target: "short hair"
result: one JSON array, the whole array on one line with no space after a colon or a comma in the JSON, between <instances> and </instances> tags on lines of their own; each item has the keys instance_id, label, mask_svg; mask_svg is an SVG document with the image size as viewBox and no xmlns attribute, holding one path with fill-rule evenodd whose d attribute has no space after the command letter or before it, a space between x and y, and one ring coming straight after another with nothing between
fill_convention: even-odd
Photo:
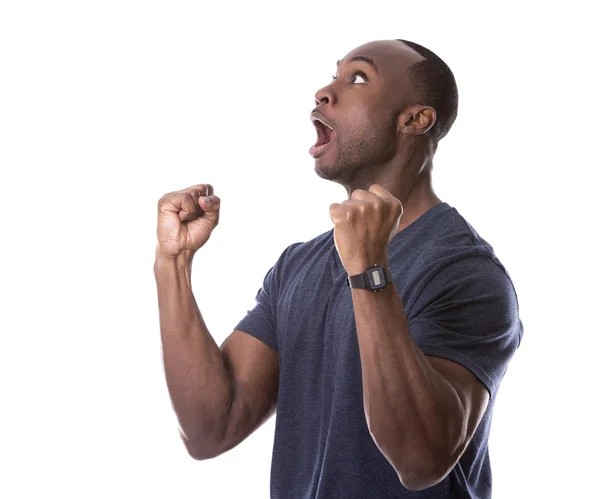
<instances>
[{"instance_id":1,"label":"short hair","mask_svg":"<svg viewBox=\"0 0 600 499\"><path fill-rule=\"evenodd\" d=\"M430 50L414 42L398 39L425 58L413 64L408 71L409 77L423 104L435 108L437 117L436 122L430 131L435 144L447 134L456 119L458 108L458 91L456 81L450 68L442 59Z\"/></svg>"}]
</instances>

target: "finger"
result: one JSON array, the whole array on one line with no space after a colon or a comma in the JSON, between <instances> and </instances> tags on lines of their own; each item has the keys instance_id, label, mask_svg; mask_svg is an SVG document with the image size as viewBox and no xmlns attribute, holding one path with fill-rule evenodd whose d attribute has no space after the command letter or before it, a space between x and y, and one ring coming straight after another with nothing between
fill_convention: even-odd
<instances>
[{"instance_id":1,"label":"finger","mask_svg":"<svg viewBox=\"0 0 600 499\"><path fill-rule=\"evenodd\" d=\"M220 208L220 204L221 200L218 196L213 194L209 196L201 196L199 199L199 206L205 211L216 211Z\"/></svg>"},{"instance_id":2,"label":"finger","mask_svg":"<svg viewBox=\"0 0 600 499\"><path fill-rule=\"evenodd\" d=\"M196 203L200 206L201 202L201 198L205 197L209 198L208 204L210 204L210 198L213 194L214 190L211 184L199 184L198 186L194 187L188 189L195 203Z\"/></svg>"},{"instance_id":3,"label":"finger","mask_svg":"<svg viewBox=\"0 0 600 499\"><path fill-rule=\"evenodd\" d=\"M352 218L355 214L361 210L360 205L363 204L361 201L353 200L344 200L341 204L335 203L330 206L330 217L335 224L346 222Z\"/></svg>"},{"instance_id":4,"label":"finger","mask_svg":"<svg viewBox=\"0 0 600 499\"><path fill-rule=\"evenodd\" d=\"M387 200L394 198L396 198L389 191L382 186L378 184L372 184L369 189L369 192L372 193L377 196Z\"/></svg>"},{"instance_id":5,"label":"finger","mask_svg":"<svg viewBox=\"0 0 600 499\"><path fill-rule=\"evenodd\" d=\"M371 192L364 191L356 195L356 197L353 196L352 199L348 200L348 204L352 205L375 204L379 203L377 202L382 202L381 198L380 198Z\"/></svg>"},{"instance_id":6,"label":"finger","mask_svg":"<svg viewBox=\"0 0 600 499\"><path fill-rule=\"evenodd\" d=\"M181 209L178 214L181 221L187 221L195 219L203 213L203 211L199 204L195 200L191 192L181 193L181 195L179 198L179 202Z\"/></svg>"},{"instance_id":7,"label":"finger","mask_svg":"<svg viewBox=\"0 0 600 499\"><path fill-rule=\"evenodd\" d=\"M207 193L207 189L206 188L194 187L196 188L191 188L187 190L191 195L194 201L198 204L201 197L208 195Z\"/></svg>"},{"instance_id":8,"label":"finger","mask_svg":"<svg viewBox=\"0 0 600 499\"><path fill-rule=\"evenodd\" d=\"M186 189L186 191L192 192L197 191L202 195L211 196L214 192L213 185L206 183L202 184L198 184L190 187L191 188Z\"/></svg>"},{"instance_id":9,"label":"finger","mask_svg":"<svg viewBox=\"0 0 600 499\"><path fill-rule=\"evenodd\" d=\"M361 189L356 189L351 193L350 200L367 200L372 198L373 194L372 194L365 190Z\"/></svg>"},{"instance_id":10,"label":"finger","mask_svg":"<svg viewBox=\"0 0 600 499\"><path fill-rule=\"evenodd\" d=\"M330 217L333 223L337 224L345 210L343 205L338 203L334 203L330 205L329 211Z\"/></svg>"}]
</instances>

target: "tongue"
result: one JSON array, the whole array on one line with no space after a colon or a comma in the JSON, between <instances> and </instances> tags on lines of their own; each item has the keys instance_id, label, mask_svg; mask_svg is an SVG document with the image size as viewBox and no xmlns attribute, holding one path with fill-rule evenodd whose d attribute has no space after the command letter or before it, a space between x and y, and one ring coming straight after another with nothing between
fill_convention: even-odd
<instances>
[{"instance_id":1,"label":"tongue","mask_svg":"<svg viewBox=\"0 0 600 499\"><path fill-rule=\"evenodd\" d=\"M315 142L315 147L321 146L327 144L332 140L334 131L327 126L320 124L317 126L317 130L318 136L316 144Z\"/></svg>"}]
</instances>

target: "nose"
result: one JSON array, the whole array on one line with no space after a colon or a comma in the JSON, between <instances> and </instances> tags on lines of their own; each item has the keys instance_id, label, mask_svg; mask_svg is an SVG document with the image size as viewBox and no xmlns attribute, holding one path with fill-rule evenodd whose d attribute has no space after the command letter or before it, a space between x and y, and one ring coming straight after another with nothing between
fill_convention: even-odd
<instances>
[{"instance_id":1,"label":"nose","mask_svg":"<svg viewBox=\"0 0 600 499\"><path fill-rule=\"evenodd\" d=\"M330 86L326 86L317 91L315 95L315 101L317 106L324 105L330 105L334 104L334 95L331 90Z\"/></svg>"}]
</instances>

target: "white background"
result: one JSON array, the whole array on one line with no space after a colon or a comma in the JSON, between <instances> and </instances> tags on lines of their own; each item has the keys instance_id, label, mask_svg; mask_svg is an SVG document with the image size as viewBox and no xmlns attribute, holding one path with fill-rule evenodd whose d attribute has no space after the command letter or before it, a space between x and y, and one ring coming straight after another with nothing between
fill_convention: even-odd
<instances>
[{"instance_id":1,"label":"white background","mask_svg":"<svg viewBox=\"0 0 600 499\"><path fill-rule=\"evenodd\" d=\"M193 284L199 306L216 341L220 344L249 308L267 270L286 246L331 229L328 206L345 198L344 189L316 177L308 150L317 137L309 119L315 91L329 81L337 60L359 44L376 39L405 38L423 44L445 59L456 75L461 98L458 121L441 145L435 161L434 184L439 196L459 210L494 247L513 278L519 295L525 338L507 373L498 398L490 444L496 499L591 497L597 494L598 432L597 386L598 310L597 189L598 79L596 75L600 44L592 10L585 2L439 2L278 2L225 2L207 6L200 2L112 1L1 2L0 6L1 314L0 496L4 498L268 497L273 418L232 452L211 461L193 462L181 444L163 377L153 265L157 201L163 193L208 181L222 199L221 223L194 263Z\"/></svg>"}]
</instances>

